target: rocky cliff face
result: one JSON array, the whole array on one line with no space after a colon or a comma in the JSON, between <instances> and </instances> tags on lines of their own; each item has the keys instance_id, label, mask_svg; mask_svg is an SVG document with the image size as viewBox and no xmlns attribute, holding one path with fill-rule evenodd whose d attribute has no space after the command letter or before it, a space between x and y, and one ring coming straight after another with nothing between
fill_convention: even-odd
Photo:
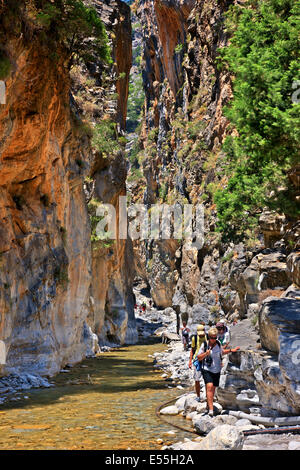
<instances>
[{"instance_id":1,"label":"rocky cliff face","mask_svg":"<svg viewBox=\"0 0 300 470\"><path fill-rule=\"evenodd\" d=\"M3 356L6 356L6 373L12 370L28 370L50 375L58 371L64 364L77 362L93 350L92 329L107 342L110 328L103 334L103 320L113 323L114 334L120 343L134 338L134 323L131 333L126 337L130 314L133 318L133 307L129 300L130 278L126 269L126 244L117 242L116 248L103 251L102 256L95 257L91 245L91 231L87 203L86 178L91 181L96 195L102 195L104 182L111 192L102 199L112 202L124 191L126 171L119 173L119 164L123 165L122 151L109 165L101 163L101 159L92 147L87 123L88 111L92 113L92 119L102 116L111 105L103 89L102 65L100 60L81 70L86 83L71 81L59 50L55 61L39 36L33 36L29 42L24 36L4 29L2 35L5 40L3 46L12 66L6 81L6 104L0 106L1 153L0 174L0 334ZM117 90L117 99L112 105L121 130L125 121L129 70L131 65L130 30L129 8L120 1L110 2L94 2L111 32L115 65L107 69L110 92ZM90 108L83 111L76 100L79 91L89 93L84 105L90 104ZM110 299L99 309L93 298ZM114 307L122 309L122 322L114 311ZM88 79L97 84L97 90L93 89ZM70 98L71 85L75 96ZM117 79L122 72L122 81ZM94 314L93 321L91 311L92 306Z\"/></svg>"},{"instance_id":2,"label":"rocky cliff face","mask_svg":"<svg viewBox=\"0 0 300 470\"><path fill-rule=\"evenodd\" d=\"M252 391L257 388L261 402L266 409L289 413L299 412L295 392L299 387L299 378L290 374L286 358L295 353L288 344L284 324L289 321L284 313L291 309L299 314L299 281L298 276L299 238L297 225L281 215L264 211L260 219L260 236L246 243L223 243L215 229L217 214L212 195L215 189L227 183L218 165L223 153L221 147L225 137L233 132L222 111L232 96L232 83L228 71L217 69L218 49L224 47L230 39L224 25L224 15L232 1L217 2L212 0L178 1L143 1L139 2L138 14L143 26L144 56L144 84L146 95L144 120L140 140L143 147L143 172L145 189L142 198L149 208L153 203L178 204L203 204L205 216L205 234L203 248L189 250L179 241L142 241L134 248L139 254L138 272L150 285L153 297L158 306L164 307L172 305L180 316L188 316L190 327L201 321L212 323L225 315L230 322L248 317L261 333L261 345L257 342L259 359L244 357L228 371L227 384L239 382L240 403L251 402L243 393L243 387ZM222 396L227 406L240 407L231 397L224 398L228 390L226 385ZM251 378L246 378L245 366L250 359L257 365L249 368ZM262 358L271 351L272 367ZM273 310L282 320L273 326ZM298 332L292 326L294 337L298 342ZM262 346L266 352L261 354L258 349ZM276 405L276 392L281 398ZM259 367L255 378L252 373ZM274 296L270 304L268 296Z\"/></svg>"},{"instance_id":3,"label":"rocky cliff face","mask_svg":"<svg viewBox=\"0 0 300 470\"><path fill-rule=\"evenodd\" d=\"M7 367L34 368L43 373L53 373L64 363L81 359L85 350L83 327L87 312L86 302L90 280L90 268L91 264L89 226L81 175L76 160L83 157L88 162L91 157L88 142L85 138L80 139L73 129L69 101L69 80L61 62L55 69L46 54L41 52L40 45L36 42L25 46L20 38L11 38L6 45L14 61L14 69L7 81L6 105L1 107L1 254L1 337L6 346Z\"/></svg>"},{"instance_id":4,"label":"rocky cliff face","mask_svg":"<svg viewBox=\"0 0 300 470\"><path fill-rule=\"evenodd\" d=\"M137 334L134 315L134 300L132 292L132 286L134 273L131 267L132 248L130 240L120 239L117 232L117 238L112 242L106 243L96 242L92 244L92 282L90 294L90 312L88 318L88 322L92 330L97 334L100 345L131 343L137 341ZM103 120L110 118L112 122L118 122L120 136L124 134L126 124L127 102L128 97L129 75L132 63L131 20L129 7L121 1L105 1L93 2L110 35L112 45L114 64L110 73L110 83L106 90L109 107L99 117ZM91 173L92 182L87 183L88 200L106 204L110 204L116 209L117 225L119 220L119 197L126 195L126 178L127 174L124 147L120 146L108 156L98 154L97 161ZM92 118L97 124L97 119Z\"/></svg>"},{"instance_id":5,"label":"rocky cliff face","mask_svg":"<svg viewBox=\"0 0 300 470\"><path fill-rule=\"evenodd\" d=\"M144 37L144 81L147 96L144 123L141 138L144 148L143 170L146 182L144 201L149 206L157 202L187 204L195 204L200 202L204 187L214 179L214 159L212 155L218 152L228 123L222 114L222 109L231 95L230 79L228 75L217 71L215 60L218 48L223 46L227 40L223 25L223 12L226 5L215 2L197 2L193 1L173 2L140 2L139 14L143 25ZM211 296L211 291L218 290L214 258L219 257L219 249L214 253L212 245L217 243L210 234L213 225L214 207L210 202L205 210L209 217L206 229L209 238L201 251L189 250L177 243L172 243L171 259L177 259L176 267L168 263L164 257L157 257L154 263L157 273L164 271L163 265L167 264L170 278L164 300L156 298L156 292L164 289L163 281L165 274L160 278L152 274L150 282L155 302L164 307L171 304L171 299L180 276L190 304L202 302L203 296ZM202 169L209 156L209 172ZM214 293L211 305L214 306L217 297ZM205 279L201 274L201 269L206 270ZM198 286L201 278L203 286L201 291ZM153 262L148 258L147 263L153 266ZM209 251L211 259L205 256Z\"/></svg>"}]
</instances>

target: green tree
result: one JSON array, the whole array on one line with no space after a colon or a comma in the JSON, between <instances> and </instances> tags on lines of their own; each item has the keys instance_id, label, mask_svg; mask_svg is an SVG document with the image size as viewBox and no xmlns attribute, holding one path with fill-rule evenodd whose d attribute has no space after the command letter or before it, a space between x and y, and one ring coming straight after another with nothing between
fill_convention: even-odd
<instances>
[{"instance_id":1,"label":"green tree","mask_svg":"<svg viewBox=\"0 0 300 470\"><path fill-rule=\"evenodd\" d=\"M69 58L69 68L77 58L81 58L86 62L93 60L95 56L109 63L113 62L112 61L108 44L108 37L103 23L94 8L87 7L81 0L58 0L54 3L48 0L35 0L35 5L37 10L36 19L48 32L56 33L60 40L65 44Z\"/></svg>"},{"instance_id":2,"label":"green tree","mask_svg":"<svg viewBox=\"0 0 300 470\"><path fill-rule=\"evenodd\" d=\"M99 58L108 63L112 63L110 48L108 42L108 37L103 23L94 8L86 6L82 0L56 0L55 2L51 0L12 0L0 8L0 23L11 30L15 29L17 32L21 26L27 36L29 31L38 35L52 47L54 51L58 51L57 45L59 43L63 45L67 56L69 68L75 62L81 60L88 62Z\"/></svg>"},{"instance_id":3,"label":"green tree","mask_svg":"<svg viewBox=\"0 0 300 470\"><path fill-rule=\"evenodd\" d=\"M300 109L298 104L292 102L293 82L300 80L299 61L300 3L293 0L252 0L242 7L238 6L231 7L227 15L226 25L232 36L229 46L219 51L223 66L229 69L233 76L233 98L225 113L238 133L237 137L228 137L225 142L224 149L226 156L223 169L229 178L227 187L215 193L219 221L218 226L226 238L242 239L246 230L256 226L259 215L264 207L286 213L289 217L295 217L299 214L287 173L299 159L300 123Z\"/></svg>"}]
</instances>

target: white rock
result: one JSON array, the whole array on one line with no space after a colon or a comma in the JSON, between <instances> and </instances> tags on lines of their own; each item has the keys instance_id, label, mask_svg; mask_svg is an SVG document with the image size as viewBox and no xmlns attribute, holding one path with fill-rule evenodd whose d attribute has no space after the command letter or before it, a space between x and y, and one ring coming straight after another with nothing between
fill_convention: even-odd
<instances>
[{"instance_id":1,"label":"white rock","mask_svg":"<svg viewBox=\"0 0 300 470\"><path fill-rule=\"evenodd\" d=\"M244 437L243 433L239 428L225 424L216 427L205 437L199 445L198 450L238 450L242 449L244 441Z\"/></svg>"},{"instance_id":2,"label":"white rock","mask_svg":"<svg viewBox=\"0 0 300 470\"><path fill-rule=\"evenodd\" d=\"M300 441L290 441L288 446L288 450L300 450Z\"/></svg>"},{"instance_id":3,"label":"white rock","mask_svg":"<svg viewBox=\"0 0 300 470\"><path fill-rule=\"evenodd\" d=\"M160 414L165 415L178 415L179 413L178 408L174 405L170 406L168 406L160 410Z\"/></svg>"},{"instance_id":4,"label":"white rock","mask_svg":"<svg viewBox=\"0 0 300 470\"><path fill-rule=\"evenodd\" d=\"M238 428L239 430L244 431L251 430L260 429L260 427L256 425L250 424L248 424L243 425L239 425Z\"/></svg>"},{"instance_id":5,"label":"white rock","mask_svg":"<svg viewBox=\"0 0 300 470\"><path fill-rule=\"evenodd\" d=\"M195 411L191 412L186 415L186 419L188 420L192 420L199 414Z\"/></svg>"},{"instance_id":6,"label":"white rock","mask_svg":"<svg viewBox=\"0 0 300 470\"><path fill-rule=\"evenodd\" d=\"M176 432L171 430L163 433L165 434L163 435L170 436L176 436Z\"/></svg>"},{"instance_id":7,"label":"white rock","mask_svg":"<svg viewBox=\"0 0 300 470\"><path fill-rule=\"evenodd\" d=\"M216 412L221 413L223 411L223 407L217 402L215 402L213 403L214 411L218 411Z\"/></svg>"},{"instance_id":8,"label":"white rock","mask_svg":"<svg viewBox=\"0 0 300 470\"><path fill-rule=\"evenodd\" d=\"M253 423L250 420L246 419L240 419L236 421L235 425L239 427L240 426L250 425Z\"/></svg>"},{"instance_id":9,"label":"white rock","mask_svg":"<svg viewBox=\"0 0 300 470\"><path fill-rule=\"evenodd\" d=\"M186 396L184 396L180 397L176 402L175 405L178 409L179 413L180 412L184 410L184 406L186 398Z\"/></svg>"},{"instance_id":10,"label":"white rock","mask_svg":"<svg viewBox=\"0 0 300 470\"><path fill-rule=\"evenodd\" d=\"M213 418L214 422L214 423L218 425L226 424L231 425L235 425L238 420L236 417L229 415L219 415Z\"/></svg>"}]
</instances>

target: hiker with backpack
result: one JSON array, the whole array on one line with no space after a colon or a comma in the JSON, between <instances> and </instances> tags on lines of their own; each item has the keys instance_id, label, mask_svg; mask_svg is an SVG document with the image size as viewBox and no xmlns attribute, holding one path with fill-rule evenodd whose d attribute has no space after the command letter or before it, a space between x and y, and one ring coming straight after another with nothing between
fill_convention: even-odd
<instances>
[{"instance_id":1,"label":"hiker with backpack","mask_svg":"<svg viewBox=\"0 0 300 470\"><path fill-rule=\"evenodd\" d=\"M214 413L213 406L214 395L216 389L219 385L220 375L222 367L222 356L233 352L237 352L240 348L229 349L223 348L218 339L218 329L214 327L208 331L208 341L203 342L199 350L197 357L201 365L202 375L205 383L206 391L206 397L209 416L213 417Z\"/></svg>"},{"instance_id":2,"label":"hiker with backpack","mask_svg":"<svg viewBox=\"0 0 300 470\"><path fill-rule=\"evenodd\" d=\"M200 365L198 360L197 362L197 356L202 345L206 340L205 330L204 325L197 325L197 334L192 336L191 346L191 350L189 362L189 368L193 368L193 375L195 383L195 389L197 397L196 400L200 402L200 388L201 370Z\"/></svg>"},{"instance_id":3,"label":"hiker with backpack","mask_svg":"<svg viewBox=\"0 0 300 470\"><path fill-rule=\"evenodd\" d=\"M183 347L185 351L188 350L189 346L189 336L190 330L187 326L185 321L183 321L183 326L181 329L181 335L182 339Z\"/></svg>"},{"instance_id":4,"label":"hiker with backpack","mask_svg":"<svg viewBox=\"0 0 300 470\"><path fill-rule=\"evenodd\" d=\"M216 325L216 327L218 331L218 340L221 344L224 349L228 348L230 341L230 333L228 328L226 325L224 320L220 320Z\"/></svg>"}]
</instances>

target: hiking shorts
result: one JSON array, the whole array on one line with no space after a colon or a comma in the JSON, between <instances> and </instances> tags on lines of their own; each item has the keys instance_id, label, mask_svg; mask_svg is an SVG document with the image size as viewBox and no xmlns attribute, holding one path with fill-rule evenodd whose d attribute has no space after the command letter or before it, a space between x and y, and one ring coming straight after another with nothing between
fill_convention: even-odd
<instances>
[{"instance_id":1,"label":"hiking shorts","mask_svg":"<svg viewBox=\"0 0 300 470\"><path fill-rule=\"evenodd\" d=\"M205 384L210 383L212 383L215 387L219 387L220 373L213 373L207 370L203 369L202 372L202 374Z\"/></svg>"},{"instance_id":2,"label":"hiking shorts","mask_svg":"<svg viewBox=\"0 0 300 470\"><path fill-rule=\"evenodd\" d=\"M201 380L202 372L200 369L199 372L193 364L193 377L195 381L199 381Z\"/></svg>"}]
</instances>

